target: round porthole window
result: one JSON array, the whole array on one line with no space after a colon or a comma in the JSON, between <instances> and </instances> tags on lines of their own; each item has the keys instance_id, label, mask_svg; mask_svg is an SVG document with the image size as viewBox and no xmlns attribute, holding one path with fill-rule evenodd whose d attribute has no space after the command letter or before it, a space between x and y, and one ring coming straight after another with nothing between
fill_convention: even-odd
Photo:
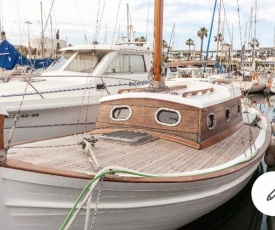
<instances>
[{"instance_id":1,"label":"round porthole window","mask_svg":"<svg viewBox=\"0 0 275 230\"><path fill-rule=\"evenodd\" d=\"M180 123L181 117L181 116L179 112L173 109L163 108L159 109L158 109L155 114L155 118L156 122L163 125L171 126L175 126Z\"/></svg>"},{"instance_id":2,"label":"round porthole window","mask_svg":"<svg viewBox=\"0 0 275 230\"><path fill-rule=\"evenodd\" d=\"M238 105L237 110L237 111L240 116L241 112L241 105Z\"/></svg>"},{"instance_id":3,"label":"round porthole window","mask_svg":"<svg viewBox=\"0 0 275 230\"><path fill-rule=\"evenodd\" d=\"M229 121L230 121L231 117L231 112L229 108L227 108L225 112L226 120Z\"/></svg>"},{"instance_id":4,"label":"round porthole window","mask_svg":"<svg viewBox=\"0 0 275 230\"><path fill-rule=\"evenodd\" d=\"M128 120L130 118L131 114L131 110L129 106L118 106L114 107L111 111L110 115L113 120Z\"/></svg>"},{"instance_id":5,"label":"round porthole window","mask_svg":"<svg viewBox=\"0 0 275 230\"><path fill-rule=\"evenodd\" d=\"M210 128L210 130L215 128L216 124L216 118L214 113L212 113L208 115L207 118L207 126L209 130Z\"/></svg>"}]
</instances>

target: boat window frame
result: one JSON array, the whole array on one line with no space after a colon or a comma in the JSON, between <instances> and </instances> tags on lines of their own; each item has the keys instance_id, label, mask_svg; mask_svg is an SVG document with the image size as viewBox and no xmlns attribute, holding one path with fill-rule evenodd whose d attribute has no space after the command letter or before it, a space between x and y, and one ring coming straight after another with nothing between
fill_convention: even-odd
<instances>
[{"instance_id":1,"label":"boat window frame","mask_svg":"<svg viewBox=\"0 0 275 230\"><path fill-rule=\"evenodd\" d=\"M162 107L163 108L159 108L155 113L155 120L158 124L172 127L175 126L176 126L180 123L182 118L181 117L181 116L180 112L174 109ZM161 110L164 110L173 112L177 113L178 117L178 121L174 124L170 124L162 122L157 119L158 117L158 115Z\"/></svg>"},{"instance_id":2,"label":"boat window frame","mask_svg":"<svg viewBox=\"0 0 275 230\"><path fill-rule=\"evenodd\" d=\"M129 120L129 119L132 115L132 110L130 106L126 105L117 105L119 106L115 106L111 109L110 114L110 118L114 121L125 121ZM114 111L115 109L119 109L117 108L127 108L129 109L129 113L128 117L121 119L116 119L113 117Z\"/></svg>"},{"instance_id":3,"label":"boat window frame","mask_svg":"<svg viewBox=\"0 0 275 230\"><path fill-rule=\"evenodd\" d=\"M141 53L135 53L131 51L120 51L116 53L115 54L112 58L111 57L108 63L107 67L105 71L105 73L109 75L110 74L144 74L148 72L146 64L146 60L144 56L144 53L140 52ZM112 71L109 70L112 66L115 61L117 61L117 60L120 55L123 56L123 55L127 55L128 56L128 60L126 61L130 62L131 56L137 56L141 57L144 71L117 71L112 69ZM124 66L123 67L124 69Z\"/></svg>"},{"instance_id":4,"label":"boat window frame","mask_svg":"<svg viewBox=\"0 0 275 230\"><path fill-rule=\"evenodd\" d=\"M207 116L206 125L207 123L207 128L210 130L212 130L216 127L217 123L216 115L213 113L209 113ZM209 125L208 120L210 116L213 116L213 124L210 128Z\"/></svg>"},{"instance_id":5,"label":"boat window frame","mask_svg":"<svg viewBox=\"0 0 275 230\"><path fill-rule=\"evenodd\" d=\"M232 115L230 108L227 108L225 111L226 120L228 123L231 119ZM226 113L229 112L229 117L227 117L228 114Z\"/></svg>"},{"instance_id":6,"label":"boat window frame","mask_svg":"<svg viewBox=\"0 0 275 230\"><path fill-rule=\"evenodd\" d=\"M238 115L241 115L242 113L242 109L241 104L238 104L237 107L237 111Z\"/></svg>"}]
</instances>

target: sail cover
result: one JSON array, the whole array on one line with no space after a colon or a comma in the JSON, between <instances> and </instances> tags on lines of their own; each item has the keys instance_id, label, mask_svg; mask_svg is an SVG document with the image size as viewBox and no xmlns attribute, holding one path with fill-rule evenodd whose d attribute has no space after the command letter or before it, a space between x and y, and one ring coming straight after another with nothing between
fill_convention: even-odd
<instances>
[{"instance_id":1,"label":"sail cover","mask_svg":"<svg viewBox=\"0 0 275 230\"><path fill-rule=\"evenodd\" d=\"M8 42L7 40L3 40L1 44L0 45L0 67L5 69L7 70L11 70L17 65L25 66L29 66L34 69L45 68L46 68L55 60L53 59L46 58L36 59L28 59L16 50L13 45Z\"/></svg>"}]
</instances>

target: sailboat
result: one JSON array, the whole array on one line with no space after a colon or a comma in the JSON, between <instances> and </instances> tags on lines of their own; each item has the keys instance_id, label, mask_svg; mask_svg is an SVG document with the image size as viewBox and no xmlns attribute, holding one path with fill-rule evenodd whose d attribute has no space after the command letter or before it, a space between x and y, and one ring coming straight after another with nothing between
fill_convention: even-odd
<instances>
[{"instance_id":1,"label":"sailboat","mask_svg":"<svg viewBox=\"0 0 275 230\"><path fill-rule=\"evenodd\" d=\"M214 84L180 78L165 83L162 79L163 72L161 68L163 0L155 0L155 24L153 80L148 86L131 89L121 89L118 94L104 97L100 101L100 107L95 129L89 133L15 145L4 149L4 144L0 143L1 150L0 179L0 215L1 227L8 230L17 229L96 229L100 230L113 229L138 229L159 230L176 229L202 216L224 203L240 191L250 179L261 161L265 151L270 142L271 132L270 123L264 115L254 108L242 112L240 89L229 84ZM5 109L0 109L2 123L6 114ZM244 115L247 119L244 125Z\"/></svg>"}]
</instances>

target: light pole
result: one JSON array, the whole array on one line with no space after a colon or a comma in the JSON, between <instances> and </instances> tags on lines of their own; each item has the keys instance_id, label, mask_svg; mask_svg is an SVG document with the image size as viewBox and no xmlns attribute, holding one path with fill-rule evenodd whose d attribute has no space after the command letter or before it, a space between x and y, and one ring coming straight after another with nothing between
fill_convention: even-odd
<instances>
[{"instance_id":1,"label":"light pole","mask_svg":"<svg viewBox=\"0 0 275 230\"><path fill-rule=\"evenodd\" d=\"M31 53L30 40L29 29L29 25L32 24L29 20L24 22L27 24L28 24L28 50L29 58L31 58Z\"/></svg>"}]
</instances>

